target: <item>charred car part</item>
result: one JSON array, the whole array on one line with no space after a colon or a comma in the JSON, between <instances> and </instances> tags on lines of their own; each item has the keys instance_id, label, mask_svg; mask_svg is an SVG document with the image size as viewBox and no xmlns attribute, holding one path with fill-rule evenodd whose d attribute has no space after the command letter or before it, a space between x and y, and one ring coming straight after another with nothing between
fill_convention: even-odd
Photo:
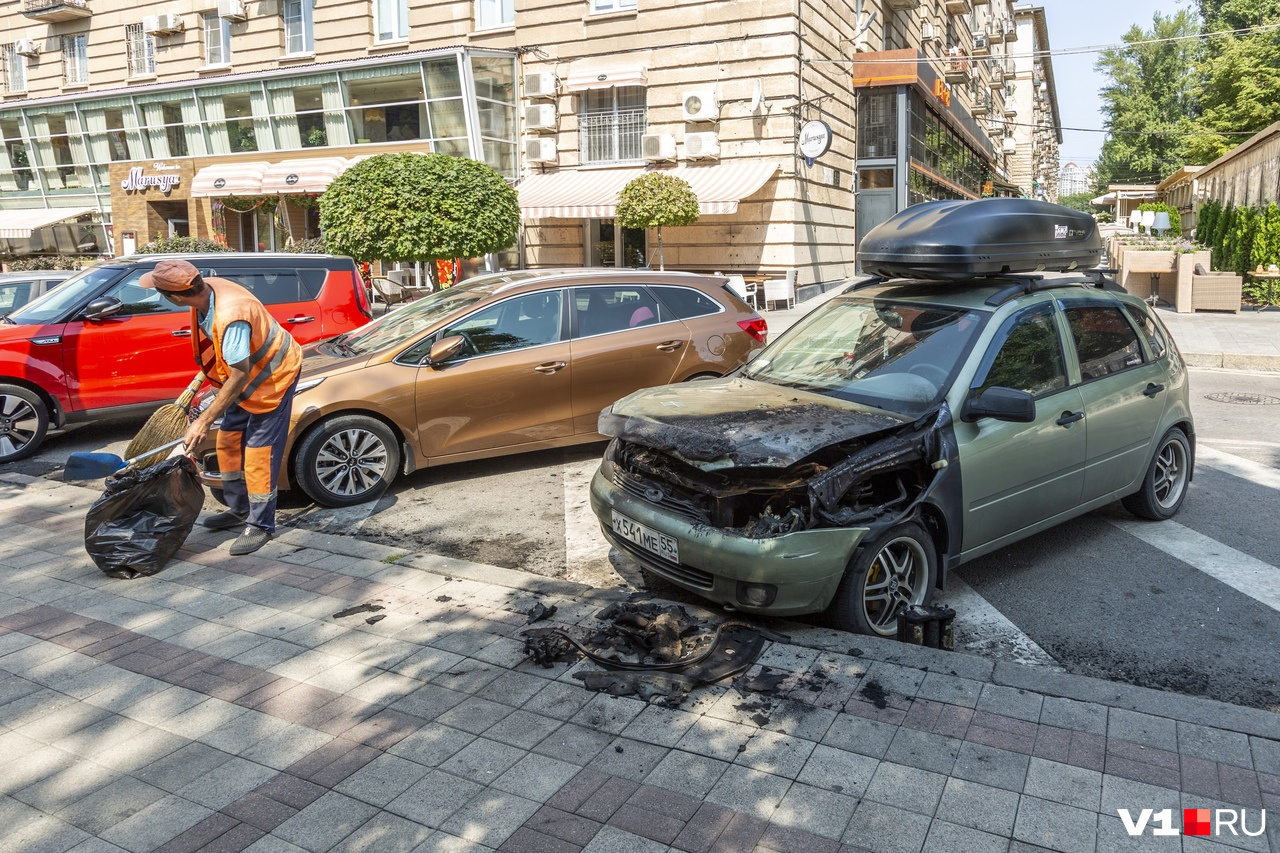
<instances>
[{"instance_id":1,"label":"charred car part","mask_svg":"<svg viewBox=\"0 0 1280 853\"><path fill-rule=\"evenodd\" d=\"M554 662L574 660L580 654L608 671L604 672L583 671L574 674L587 688L616 695L636 695L647 700L679 704L692 689L744 672L758 658L767 639L782 640L786 638L748 622L725 620L706 610L696 616L683 607L639 601L612 604L595 617L604 624L580 639L561 628L531 628L525 630L525 653L541 666L550 667Z\"/></svg>"},{"instance_id":2,"label":"charred car part","mask_svg":"<svg viewBox=\"0 0 1280 853\"><path fill-rule=\"evenodd\" d=\"M701 456L710 445L691 429L662 431L654 422L635 418L615 419L606 424L616 437L604 454L609 475L616 486L696 522L752 538L774 537L803 530L884 523L903 518L927 491L938 472L948 466L945 432L950 419L945 406L906 425L895 419L883 418L895 426L822 448L783 469L755 466L701 468L687 460ZM784 429L804 431L802 411L794 408L781 424ZM660 435L663 448L647 445ZM681 441L688 434L692 443Z\"/></svg>"}]
</instances>

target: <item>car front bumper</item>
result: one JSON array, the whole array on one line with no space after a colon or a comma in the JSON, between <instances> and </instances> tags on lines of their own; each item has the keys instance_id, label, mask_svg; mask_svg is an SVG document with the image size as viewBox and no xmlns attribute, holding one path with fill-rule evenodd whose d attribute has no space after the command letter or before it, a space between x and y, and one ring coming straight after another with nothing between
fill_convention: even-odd
<instances>
[{"instance_id":1,"label":"car front bumper","mask_svg":"<svg viewBox=\"0 0 1280 853\"><path fill-rule=\"evenodd\" d=\"M648 570L681 587L710 600L744 612L780 616L819 612L827 607L834 595L853 551L868 531L866 527L808 530L770 538L752 539L688 520L620 489L598 469L590 484L590 503L610 544ZM614 512L677 539L680 561L678 565L647 551L614 532L611 525ZM757 607L740 596L743 584L764 584L776 587L776 595L771 603Z\"/></svg>"}]
</instances>

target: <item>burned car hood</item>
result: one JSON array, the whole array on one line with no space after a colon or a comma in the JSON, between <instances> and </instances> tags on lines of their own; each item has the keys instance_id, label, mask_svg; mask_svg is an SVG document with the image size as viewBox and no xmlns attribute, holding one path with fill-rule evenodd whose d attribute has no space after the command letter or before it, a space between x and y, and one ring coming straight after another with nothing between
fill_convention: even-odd
<instances>
[{"instance_id":1,"label":"burned car hood","mask_svg":"<svg viewBox=\"0 0 1280 853\"><path fill-rule=\"evenodd\" d=\"M661 450L705 470L726 467L787 467L828 446L850 441L912 423L913 418L801 390L736 377L646 389L628 395L600 414L598 430L602 434Z\"/></svg>"}]
</instances>

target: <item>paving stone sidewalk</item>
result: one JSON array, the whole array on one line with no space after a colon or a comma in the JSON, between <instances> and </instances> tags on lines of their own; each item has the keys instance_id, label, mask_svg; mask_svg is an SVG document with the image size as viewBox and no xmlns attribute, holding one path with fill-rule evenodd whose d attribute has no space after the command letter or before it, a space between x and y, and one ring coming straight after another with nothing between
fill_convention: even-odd
<instances>
[{"instance_id":1,"label":"paving stone sidewalk","mask_svg":"<svg viewBox=\"0 0 1280 853\"><path fill-rule=\"evenodd\" d=\"M83 517L95 490L12 474L1 475L0 710L0 851L81 851L535 851L539 853L954 851L1280 850L1280 716L1276 714L792 624L790 643L770 643L757 665L791 673L780 693L755 694L724 685L698 691L677 709L587 691L564 664L545 670L524 658L520 634L533 603L556 604L555 624L588 626L602 607L625 596L525 574L304 531L288 531L256 555L232 558L225 551L232 534L197 531L162 574L128 581L102 576L83 551ZM1172 809L1172 827L1183 828L1183 809L1245 809L1244 828L1256 832L1263 808L1271 818L1262 836L1160 836L1129 836L1117 810Z\"/></svg>"}]
</instances>

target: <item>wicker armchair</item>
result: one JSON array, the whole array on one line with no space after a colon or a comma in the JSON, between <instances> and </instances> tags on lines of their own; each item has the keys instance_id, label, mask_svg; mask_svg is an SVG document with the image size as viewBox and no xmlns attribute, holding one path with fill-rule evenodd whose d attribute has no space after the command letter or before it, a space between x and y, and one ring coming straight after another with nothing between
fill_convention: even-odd
<instances>
[{"instance_id":1,"label":"wicker armchair","mask_svg":"<svg viewBox=\"0 0 1280 853\"><path fill-rule=\"evenodd\" d=\"M1191 310L1210 310L1231 311L1238 314L1241 310L1242 296L1242 277L1236 274L1221 272L1211 272L1204 274L1196 274L1192 275L1191 298Z\"/></svg>"}]
</instances>

